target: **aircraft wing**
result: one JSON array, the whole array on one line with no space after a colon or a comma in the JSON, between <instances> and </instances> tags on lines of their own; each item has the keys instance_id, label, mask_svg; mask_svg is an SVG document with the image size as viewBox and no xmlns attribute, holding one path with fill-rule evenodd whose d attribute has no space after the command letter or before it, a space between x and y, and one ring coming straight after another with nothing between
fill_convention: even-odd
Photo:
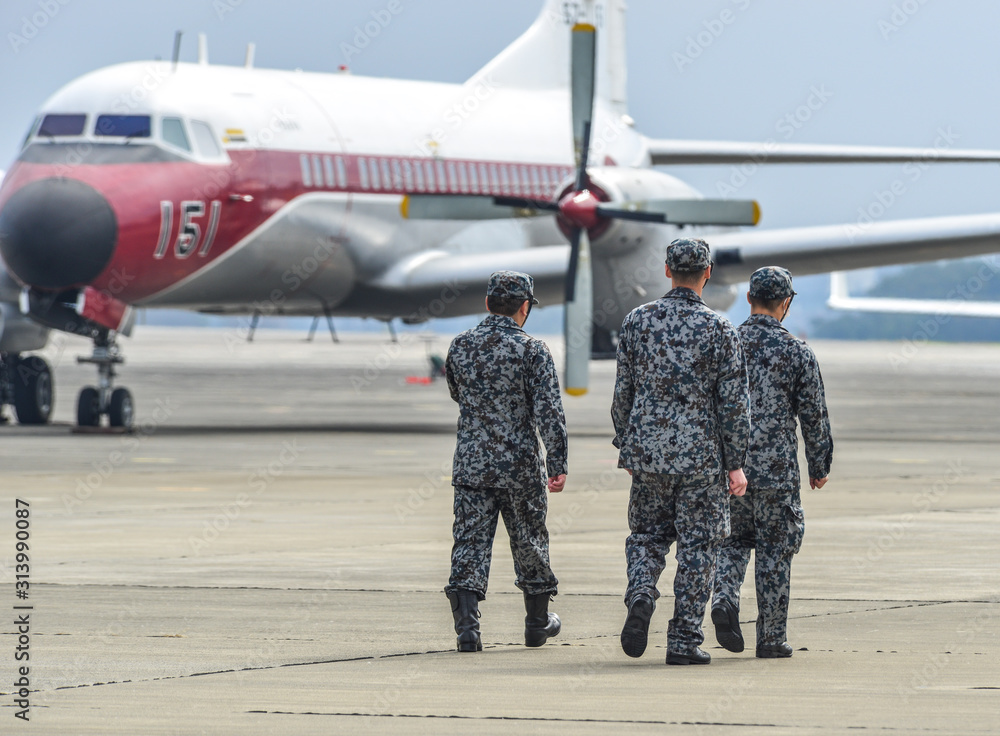
<instances>
[{"instance_id":1,"label":"aircraft wing","mask_svg":"<svg viewBox=\"0 0 1000 736\"><path fill-rule=\"evenodd\" d=\"M915 219L873 223L868 225L853 224L763 231L734 231L704 235L712 248L716 265L715 276L721 282L731 284L747 281L753 271L768 264L787 267L795 276L934 260L958 258L1000 252L1000 213Z\"/></svg>"},{"instance_id":2,"label":"aircraft wing","mask_svg":"<svg viewBox=\"0 0 1000 736\"><path fill-rule=\"evenodd\" d=\"M957 316L991 318L1000 318L1000 303L993 301L980 301L963 298L939 299L925 299L878 297L856 297L850 295L845 275L835 271L831 276L831 293L827 305L835 310L901 314L931 314L941 316ZM984 265L988 271L983 278L989 278L996 273L995 267Z\"/></svg>"},{"instance_id":3,"label":"aircraft wing","mask_svg":"<svg viewBox=\"0 0 1000 736\"><path fill-rule=\"evenodd\" d=\"M367 286L389 294L418 294L431 300L447 292L445 299L449 305L467 302L481 307L484 300L490 275L497 270L515 270L531 274L535 284L535 295L543 306L563 302L570 249L568 245L553 245L487 253L463 254L440 250L424 251L402 261Z\"/></svg>"},{"instance_id":4,"label":"aircraft wing","mask_svg":"<svg viewBox=\"0 0 1000 736\"><path fill-rule=\"evenodd\" d=\"M963 162L1000 162L1000 150L948 149L946 135L942 133L942 146L931 148L919 148L783 143L773 141L751 142L645 139L652 165L772 163L884 163L914 161Z\"/></svg>"}]
</instances>

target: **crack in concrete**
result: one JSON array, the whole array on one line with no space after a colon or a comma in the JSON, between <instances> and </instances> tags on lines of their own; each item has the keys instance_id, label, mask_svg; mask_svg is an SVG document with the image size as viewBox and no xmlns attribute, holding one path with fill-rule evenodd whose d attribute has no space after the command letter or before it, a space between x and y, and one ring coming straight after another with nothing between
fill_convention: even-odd
<instances>
[{"instance_id":1,"label":"crack in concrete","mask_svg":"<svg viewBox=\"0 0 1000 736\"><path fill-rule=\"evenodd\" d=\"M440 654L455 651L452 649L392 653L375 656L367 656L300 662L288 662L256 667L233 668L136 680L127 680L77 684L55 687L53 691L68 690L122 684L145 683L248 672L274 670L287 667L297 667L365 661ZM997 603L993 601L944 601L922 602L916 601L909 604L868 609L793 616L789 618L802 619L829 616L837 616L944 605L955 603ZM594 635L553 643L560 646L587 646L585 641L618 638L618 633ZM485 649L522 646L517 642L485 644ZM849 602L863 602L876 603L884 601L866 599L853 599ZM703 724L708 725L768 725L764 724ZM400 717L439 717L435 716L414 716L404 714ZM324 715L367 715L334 713ZM522 720L565 720L528 718ZM607 721L618 723L631 723L634 721ZM666 724L662 721L650 721L649 723ZM837 600L833 599L798 599L803 600ZM0 692L0 696L6 696L12 693ZM974 689L996 689L1000 688L983 687ZM40 689L30 691L34 693L45 691ZM323 715L311 713L301 713L305 715ZM675 725L679 722L671 722L667 725ZM578 596L585 596L590 594L574 594ZM694 722L686 725L700 725ZM68 634L58 634L62 636L72 636Z\"/></svg>"},{"instance_id":2,"label":"crack in concrete","mask_svg":"<svg viewBox=\"0 0 1000 736\"><path fill-rule=\"evenodd\" d=\"M591 723L625 725L691 726L700 727L765 728L801 730L801 726L792 724L738 722L678 721L635 719L563 718L537 716L481 716L448 714L329 712L264 710L246 710L247 715L306 716L375 718L430 719L464 720L473 721L505 721L551 723ZM854 726L848 728L853 731L906 732L913 733L913 728L900 728L888 726ZM816 725L810 726L812 730L820 729L841 731L845 727L838 724L828 726ZM928 733L939 733L939 729L921 729Z\"/></svg>"},{"instance_id":3,"label":"crack in concrete","mask_svg":"<svg viewBox=\"0 0 1000 736\"><path fill-rule=\"evenodd\" d=\"M133 583L33 583L33 588L98 588L151 590L242 591L275 591L298 592L349 593L382 593L404 595L417 594L440 595L440 590L356 588L275 587L271 586L173 585L160 585ZM916 605L963 604L999 604L1000 600L980 599L967 599L955 600L935 599L923 601L917 600L871 599L795 597L794 601L851 603L908 603ZM559 593L560 598L582 597L613 598L622 598L622 593L583 592L579 593ZM522 596L521 591L495 591L491 596Z\"/></svg>"},{"instance_id":4,"label":"crack in concrete","mask_svg":"<svg viewBox=\"0 0 1000 736\"><path fill-rule=\"evenodd\" d=\"M636 719L567 718L560 718L537 716L485 716L396 713L384 713L284 711L250 710L246 714L263 715L294 715L338 717L437 719L485 721L506 721L564 723L601 723L626 725L717 726L785 728L798 728L797 726L769 723L733 723L690 721L642 720Z\"/></svg>"}]
</instances>

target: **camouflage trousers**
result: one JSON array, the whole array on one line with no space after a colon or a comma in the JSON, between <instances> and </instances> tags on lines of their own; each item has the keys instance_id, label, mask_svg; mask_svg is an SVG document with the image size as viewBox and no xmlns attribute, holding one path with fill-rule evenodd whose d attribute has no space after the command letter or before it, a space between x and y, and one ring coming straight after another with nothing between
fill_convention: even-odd
<instances>
[{"instance_id":1,"label":"camouflage trousers","mask_svg":"<svg viewBox=\"0 0 1000 736\"><path fill-rule=\"evenodd\" d=\"M546 487L540 483L537 488L511 490L455 486L453 538L450 581L444 592L462 589L475 591L481 601L486 597L494 539L498 518L502 516L509 538L515 573L515 586L532 595L545 593L556 594L558 582L551 569L549 559L549 537L545 522L547 509Z\"/></svg>"},{"instance_id":2,"label":"camouflage trousers","mask_svg":"<svg viewBox=\"0 0 1000 736\"><path fill-rule=\"evenodd\" d=\"M625 599L626 607L640 594L656 599L661 595L656 586L666 563L666 556L672 543L676 541L677 570L673 586L675 598L674 614L668 625L668 650L672 652L686 651L703 643L702 624L711 589L718 546L729 531L728 487L725 474L705 475L667 475L634 471L632 479L628 516L631 533L625 542L628 582Z\"/></svg>"},{"instance_id":3,"label":"camouflage trousers","mask_svg":"<svg viewBox=\"0 0 1000 736\"><path fill-rule=\"evenodd\" d=\"M719 551L712 601L728 601L738 609L740 601L740 588L744 580L751 553L755 549L755 583L758 613L756 628L757 647L781 644L787 639L787 620L790 590L791 557L799 551L804 533L804 519L799 490L748 489L745 496L730 498L732 533L724 542Z\"/></svg>"}]
</instances>

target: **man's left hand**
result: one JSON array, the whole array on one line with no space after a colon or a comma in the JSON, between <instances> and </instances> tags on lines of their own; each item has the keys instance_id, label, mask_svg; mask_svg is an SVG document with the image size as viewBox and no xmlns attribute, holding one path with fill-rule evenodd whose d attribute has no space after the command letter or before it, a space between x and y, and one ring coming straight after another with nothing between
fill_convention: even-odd
<instances>
[{"instance_id":1,"label":"man's left hand","mask_svg":"<svg viewBox=\"0 0 1000 736\"><path fill-rule=\"evenodd\" d=\"M559 493L564 489L567 477L565 473L548 479L548 491L551 493Z\"/></svg>"}]
</instances>

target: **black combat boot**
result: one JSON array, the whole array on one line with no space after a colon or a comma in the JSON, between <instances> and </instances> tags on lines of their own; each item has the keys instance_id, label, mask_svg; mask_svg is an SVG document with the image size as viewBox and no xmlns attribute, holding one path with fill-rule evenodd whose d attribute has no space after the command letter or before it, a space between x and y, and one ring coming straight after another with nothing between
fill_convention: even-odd
<instances>
[{"instance_id":1,"label":"black combat boot","mask_svg":"<svg viewBox=\"0 0 1000 736\"><path fill-rule=\"evenodd\" d=\"M649 623L655 607L654 601L648 596L640 594L636 596L629 607L628 614L620 636L622 649L628 656L636 658L642 656L647 646Z\"/></svg>"},{"instance_id":2,"label":"black combat boot","mask_svg":"<svg viewBox=\"0 0 1000 736\"><path fill-rule=\"evenodd\" d=\"M462 590L447 591L447 596L451 602L455 624L455 629L457 636L457 650L461 652L474 652L482 650L479 621L480 613L478 609L478 596L474 591Z\"/></svg>"},{"instance_id":3,"label":"black combat boot","mask_svg":"<svg viewBox=\"0 0 1000 736\"><path fill-rule=\"evenodd\" d=\"M551 595L547 593L531 595L524 591L524 598L526 614L525 621L525 646L530 647L539 647L546 643L547 639L560 633L561 627L561 622L557 614L548 612L548 605Z\"/></svg>"},{"instance_id":4,"label":"black combat boot","mask_svg":"<svg viewBox=\"0 0 1000 736\"><path fill-rule=\"evenodd\" d=\"M711 656L699 647L696 646L690 650L684 651L672 652L668 650L666 657L666 665L705 665L711 663Z\"/></svg>"},{"instance_id":5,"label":"black combat boot","mask_svg":"<svg viewBox=\"0 0 1000 736\"><path fill-rule=\"evenodd\" d=\"M732 603L726 600L717 601L711 611L711 619L715 627L716 636L717 640L722 647L731 652L738 653L743 651L745 646L739 623L739 611Z\"/></svg>"},{"instance_id":6,"label":"black combat boot","mask_svg":"<svg viewBox=\"0 0 1000 736\"><path fill-rule=\"evenodd\" d=\"M767 645L758 645L756 649L756 658L787 658L793 656L793 648L786 642Z\"/></svg>"}]
</instances>

